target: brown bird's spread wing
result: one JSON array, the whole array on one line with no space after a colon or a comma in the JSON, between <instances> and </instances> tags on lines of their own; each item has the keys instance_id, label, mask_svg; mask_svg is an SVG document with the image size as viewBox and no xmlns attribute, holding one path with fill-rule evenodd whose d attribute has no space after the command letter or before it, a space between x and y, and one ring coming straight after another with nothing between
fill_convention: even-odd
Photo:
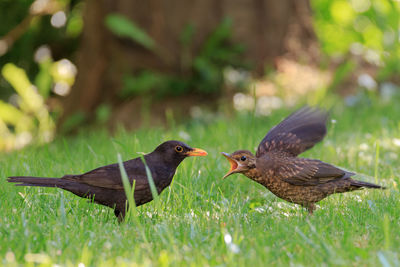
<instances>
[{"instance_id":1,"label":"brown bird's spread wing","mask_svg":"<svg viewBox=\"0 0 400 267\"><path fill-rule=\"evenodd\" d=\"M293 113L269 131L259 145L256 154L257 158L268 152L275 151L283 152L291 156L296 156L299 154L312 147L323 139L326 133L326 125L328 117L328 112L319 109L306 106Z\"/></svg>"},{"instance_id":2,"label":"brown bird's spread wing","mask_svg":"<svg viewBox=\"0 0 400 267\"><path fill-rule=\"evenodd\" d=\"M284 181L294 185L311 186L322 184L335 180L348 178L356 174L345 171L327 163L317 160L303 158L285 157L263 157L257 160L257 167L260 166L261 170L265 173L281 179Z\"/></svg>"},{"instance_id":3,"label":"brown bird's spread wing","mask_svg":"<svg viewBox=\"0 0 400 267\"><path fill-rule=\"evenodd\" d=\"M122 178L120 172L118 164L112 164L105 166L101 167L88 172L81 175L76 175L66 176L62 178L64 178L73 180L93 186L109 189L123 190ZM148 187L148 180L143 165L139 166L136 164L131 164L128 161L124 163L124 167L128 175L129 180L132 185L132 181L135 180L135 190L140 190L144 189Z\"/></svg>"}]
</instances>

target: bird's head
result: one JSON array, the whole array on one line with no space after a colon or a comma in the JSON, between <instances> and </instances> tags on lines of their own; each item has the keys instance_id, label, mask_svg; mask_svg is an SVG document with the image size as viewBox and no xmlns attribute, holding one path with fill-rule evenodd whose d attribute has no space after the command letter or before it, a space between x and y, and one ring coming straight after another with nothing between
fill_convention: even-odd
<instances>
[{"instance_id":1,"label":"bird's head","mask_svg":"<svg viewBox=\"0 0 400 267\"><path fill-rule=\"evenodd\" d=\"M228 173L227 172L223 178L223 179L235 173L242 173L246 175L247 172L256 167L256 158L250 151L246 150L239 150L230 154L223 152L222 151L222 155L226 157L228 160L230 164L230 169Z\"/></svg>"},{"instance_id":2,"label":"bird's head","mask_svg":"<svg viewBox=\"0 0 400 267\"><path fill-rule=\"evenodd\" d=\"M204 150L197 148L193 148L182 142L173 140L171 140L163 143L158 146L151 154L155 153L159 155L162 159L169 162L173 162L178 164L185 158L189 156L206 156L208 153Z\"/></svg>"}]
</instances>

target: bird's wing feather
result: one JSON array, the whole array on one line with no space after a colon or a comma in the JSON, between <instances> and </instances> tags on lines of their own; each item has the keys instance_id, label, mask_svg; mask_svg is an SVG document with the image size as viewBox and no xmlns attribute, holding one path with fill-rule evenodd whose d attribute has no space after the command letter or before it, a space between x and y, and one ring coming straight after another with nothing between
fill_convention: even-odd
<instances>
[{"instance_id":1,"label":"bird's wing feather","mask_svg":"<svg viewBox=\"0 0 400 267\"><path fill-rule=\"evenodd\" d=\"M105 166L101 167L80 175L76 175L66 176L62 178L74 180L78 182L87 184L93 186L105 188L109 189L124 190L123 186L122 179L118 163ZM135 179L135 190L139 190L146 189L149 187L147 176L143 164L137 162L133 162L136 160L131 160L124 163L124 167L127 173L131 185Z\"/></svg>"},{"instance_id":2,"label":"bird's wing feather","mask_svg":"<svg viewBox=\"0 0 400 267\"><path fill-rule=\"evenodd\" d=\"M317 108L313 108L306 106L293 113L276 126L271 129L263 139L259 145L256 154L257 158L268 152L275 151L279 151L287 153L290 156L296 156L299 154L312 147L323 139L326 133L326 125L328 117L328 113L327 112Z\"/></svg>"},{"instance_id":3,"label":"bird's wing feather","mask_svg":"<svg viewBox=\"0 0 400 267\"><path fill-rule=\"evenodd\" d=\"M262 166L262 171L266 173L268 172L276 177L286 182L294 185L309 186L313 186L330 182L335 180L344 179L356 174L349 172L340 169L334 166L319 160L289 157L275 157L262 157L256 164Z\"/></svg>"}]
</instances>

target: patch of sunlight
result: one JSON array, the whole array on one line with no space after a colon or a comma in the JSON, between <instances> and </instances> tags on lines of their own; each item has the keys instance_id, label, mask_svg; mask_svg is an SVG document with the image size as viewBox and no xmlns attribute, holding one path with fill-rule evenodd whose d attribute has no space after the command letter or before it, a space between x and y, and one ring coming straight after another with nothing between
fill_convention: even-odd
<instances>
[{"instance_id":1,"label":"patch of sunlight","mask_svg":"<svg viewBox=\"0 0 400 267\"><path fill-rule=\"evenodd\" d=\"M355 13L354 13L352 8L348 1L336 1L331 5L330 10L331 15L336 22L342 25L349 25L353 20L355 16Z\"/></svg>"},{"instance_id":2,"label":"patch of sunlight","mask_svg":"<svg viewBox=\"0 0 400 267\"><path fill-rule=\"evenodd\" d=\"M313 102L318 103L323 99L326 93L326 89L331 82L333 76L328 71L324 71L312 66L304 65L291 60L282 58L276 61L277 68L276 72L262 79L253 81L249 88L254 88L253 91L246 93L236 93L233 97L233 105L236 110L251 111L257 116L267 116L271 114L273 110L281 108L283 106L291 106L295 105L297 101L313 92Z\"/></svg>"},{"instance_id":3,"label":"patch of sunlight","mask_svg":"<svg viewBox=\"0 0 400 267\"><path fill-rule=\"evenodd\" d=\"M359 13L361 13L366 11L371 8L371 4L370 0L351 0L351 5L354 10Z\"/></svg>"},{"instance_id":4,"label":"patch of sunlight","mask_svg":"<svg viewBox=\"0 0 400 267\"><path fill-rule=\"evenodd\" d=\"M15 256L13 252L12 251L8 251L5 256L5 259L7 263L11 263L15 262Z\"/></svg>"},{"instance_id":5,"label":"patch of sunlight","mask_svg":"<svg viewBox=\"0 0 400 267\"><path fill-rule=\"evenodd\" d=\"M298 205L281 201L276 201L268 204L264 205L254 208L254 211L260 213L267 213L275 217L286 217L286 218L294 216L298 216L297 212L303 208Z\"/></svg>"},{"instance_id":6,"label":"patch of sunlight","mask_svg":"<svg viewBox=\"0 0 400 267\"><path fill-rule=\"evenodd\" d=\"M26 253L24 257L25 261L31 263L48 264L52 261L51 260L49 256L45 254L41 253Z\"/></svg>"},{"instance_id":7,"label":"patch of sunlight","mask_svg":"<svg viewBox=\"0 0 400 267\"><path fill-rule=\"evenodd\" d=\"M359 148L361 151L365 151L369 150L370 146L368 144L364 143L363 143L361 144L360 144Z\"/></svg>"},{"instance_id":8,"label":"patch of sunlight","mask_svg":"<svg viewBox=\"0 0 400 267\"><path fill-rule=\"evenodd\" d=\"M400 147L400 139L398 138L393 138L392 141L394 146Z\"/></svg>"}]
</instances>

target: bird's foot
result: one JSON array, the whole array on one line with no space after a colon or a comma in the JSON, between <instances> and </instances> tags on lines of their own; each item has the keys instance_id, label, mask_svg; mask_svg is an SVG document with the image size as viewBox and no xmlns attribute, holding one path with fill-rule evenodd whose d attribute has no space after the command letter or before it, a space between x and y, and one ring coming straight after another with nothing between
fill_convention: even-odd
<instances>
[{"instance_id":1,"label":"bird's foot","mask_svg":"<svg viewBox=\"0 0 400 267\"><path fill-rule=\"evenodd\" d=\"M313 213L316 208L315 204L311 203L312 204L308 204L306 207L308 211L309 215L313 215Z\"/></svg>"}]
</instances>

